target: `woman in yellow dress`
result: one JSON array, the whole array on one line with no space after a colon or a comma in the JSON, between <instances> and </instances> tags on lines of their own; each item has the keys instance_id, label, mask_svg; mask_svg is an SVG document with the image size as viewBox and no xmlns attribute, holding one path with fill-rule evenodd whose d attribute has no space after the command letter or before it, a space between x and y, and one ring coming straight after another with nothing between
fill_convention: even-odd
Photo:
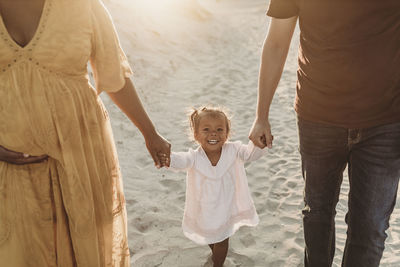
<instances>
[{"instance_id":1,"label":"woman in yellow dress","mask_svg":"<svg viewBox=\"0 0 400 267\"><path fill-rule=\"evenodd\" d=\"M126 212L119 167L107 113L98 95L105 90L111 98L141 131L146 141L146 145L156 164L160 164L156 153L169 154L170 144L159 135L145 112L130 80L131 70L119 43L111 18L100 0L0 0L0 228L0 265L11 267L81 266L86 267L117 266L129 267L129 253L127 237ZM88 83L87 64L90 60L96 83L96 90Z\"/></svg>"}]
</instances>

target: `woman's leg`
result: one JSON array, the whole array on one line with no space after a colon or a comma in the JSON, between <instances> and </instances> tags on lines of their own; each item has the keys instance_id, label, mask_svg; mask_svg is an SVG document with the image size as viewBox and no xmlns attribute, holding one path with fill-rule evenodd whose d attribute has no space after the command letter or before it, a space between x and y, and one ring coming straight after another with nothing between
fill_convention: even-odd
<instances>
[{"instance_id":1,"label":"woman's leg","mask_svg":"<svg viewBox=\"0 0 400 267\"><path fill-rule=\"evenodd\" d=\"M213 244L209 245L212 250L213 254L212 259L214 263L213 267L222 267L227 255L229 244L229 238L226 239L218 243Z\"/></svg>"},{"instance_id":2,"label":"woman's leg","mask_svg":"<svg viewBox=\"0 0 400 267\"><path fill-rule=\"evenodd\" d=\"M34 164L20 165L14 165L0 162L0 263L7 262L6 266L20 267L29 266L31 261L34 266L57 266L57 262L68 267L76 266L69 230L68 221L62 199L58 176L54 159L49 158L46 162Z\"/></svg>"}]
</instances>

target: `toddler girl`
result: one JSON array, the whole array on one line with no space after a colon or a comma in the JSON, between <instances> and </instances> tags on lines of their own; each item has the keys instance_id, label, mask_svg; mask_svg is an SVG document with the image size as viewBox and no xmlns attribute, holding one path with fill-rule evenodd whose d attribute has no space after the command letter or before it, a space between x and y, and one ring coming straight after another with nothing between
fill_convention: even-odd
<instances>
[{"instance_id":1,"label":"toddler girl","mask_svg":"<svg viewBox=\"0 0 400 267\"><path fill-rule=\"evenodd\" d=\"M205 107L198 110L194 110L190 116L190 124L195 140L200 145L197 149L186 152L172 152L170 159L170 169L187 171L186 190L186 200L182 226L184 235L198 244L208 244L212 251L212 258L215 266L223 266L228 250L228 240L242 225L256 226L259 221L249 190L244 167L244 163L260 158L266 150L257 147L250 141L246 146L239 141L233 142L228 141L230 130L230 121L225 113L221 109ZM167 160L165 153L158 155L164 165Z\"/></svg>"}]
</instances>

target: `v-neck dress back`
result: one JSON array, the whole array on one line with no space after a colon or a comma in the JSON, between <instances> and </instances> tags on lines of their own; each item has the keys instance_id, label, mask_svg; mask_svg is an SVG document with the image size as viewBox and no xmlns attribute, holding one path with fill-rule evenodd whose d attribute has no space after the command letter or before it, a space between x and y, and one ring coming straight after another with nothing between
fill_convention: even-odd
<instances>
[{"instance_id":1,"label":"v-neck dress back","mask_svg":"<svg viewBox=\"0 0 400 267\"><path fill-rule=\"evenodd\" d=\"M199 147L195 150L190 149L186 152L171 152L171 158L170 169L176 171L187 171L186 186L186 198L182 226L184 235L193 241L199 244L213 244L224 240L232 235L242 226L256 226L259 220L248 186L244 163L256 160L265 155L266 149L261 149L255 146L251 141L246 145L238 141L235 142L226 142L222 148L222 153L217 165L213 167L207 156L203 149Z\"/></svg>"},{"instance_id":2,"label":"v-neck dress back","mask_svg":"<svg viewBox=\"0 0 400 267\"><path fill-rule=\"evenodd\" d=\"M16 165L0 162L0 262L15 267L36 266L72 266L129 266L129 251L128 247L125 202L123 194L121 177L108 116L98 94L103 91L115 92L124 86L126 78L132 74L127 60L121 49L111 18L100 0L46 0L37 30L30 42L24 47L19 46L10 36L1 20L0 29L0 145L8 149L34 155L49 154L49 159L43 163L23 165ZM88 82L87 65L90 60L98 92Z\"/></svg>"}]
</instances>

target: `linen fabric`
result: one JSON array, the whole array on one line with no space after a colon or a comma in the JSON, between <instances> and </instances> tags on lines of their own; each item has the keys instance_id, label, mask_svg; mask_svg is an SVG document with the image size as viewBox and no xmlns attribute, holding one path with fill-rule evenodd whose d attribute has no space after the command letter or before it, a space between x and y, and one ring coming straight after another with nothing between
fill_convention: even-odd
<instances>
[{"instance_id":1,"label":"linen fabric","mask_svg":"<svg viewBox=\"0 0 400 267\"><path fill-rule=\"evenodd\" d=\"M102 91L117 91L125 85L125 77L131 76L131 69L121 48L110 16L100 0L46 0L37 30L32 40L24 48L17 44L8 33L4 23L0 21L0 144L8 149L33 155L47 154L49 158L46 162L26 165L14 165L0 162L0 261L12 267L41 266L96 266L129 266L129 255L125 203L119 166L107 113L98 95ZM87 62L91 63L96 82L97 93L88 81Z\"/></svg>"},{"instance_id":2,"label":"linen fabric","mask_svg":"<svg viewBox=\"0 0 400 267\"><path fill-rule=\"evenodd\" d=\"M222 148L221 156L216 166L212 165L203 149L199 147L195 150L190 149L186 152L171 152L171 158L170 169L177 171L187 171L186 188L186 199L182 225L184 235L193 241L199 244L212 244L220 242L231 236L243 225L252 226L256 226L259 220L248 186L244 163L256 160L263 156L266 151L255 146L251 141L246 146L239 141L234 142L226 142Z\"/></svg>"},{"instance_id":3,"label":"linen fabric","mask_svg":"<svg viewBox=\"0 0 400 267\"><path fill-rule=\"evenodd\" d=\"M277 18L286 18L298 16L300 29L299 66L297 73L298 78L295 108L301 118L311 121L349 128L366 128L400 121L400 0L384 0L380 1L368 0L271 0L268 10L267 15Z\"/></svg>"}]
</instances>

